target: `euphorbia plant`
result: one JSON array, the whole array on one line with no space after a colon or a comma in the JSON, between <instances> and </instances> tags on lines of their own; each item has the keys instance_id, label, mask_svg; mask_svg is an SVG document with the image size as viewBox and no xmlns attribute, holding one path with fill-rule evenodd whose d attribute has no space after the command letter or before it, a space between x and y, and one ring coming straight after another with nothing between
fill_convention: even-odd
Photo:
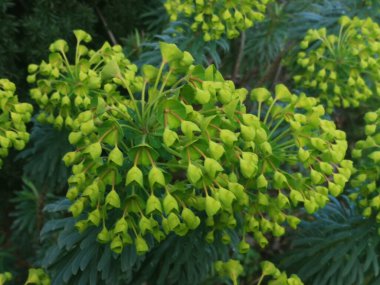
<instances>
[{"instance_id":1,"label":"euphorbia plant","mask_svg":"<svg viewBox=\"0 0 380 285\"><path fill-rule=\"evenodd\" d=\"M265 16L266 7L273 0L245 0L241 1L217 0L208 1L198 0L167 0L164 5L172 21L176 21L179 16L183 16L191 19L191 27L193 31L202 30L204 41L216 40L220 38L225 34L230 39L237 37L243 31L253 26L255 22L262 21Z\"/></svg>"},{"instance_id":2,"label":"euphorbia plant","mask_svg":"<svg viewBox=\"0 0 380 285\"><path fill-rule=\"evenodd\" d=\"M224 80L221 74L212 66L205 68L193 65L193 57L187 52L182 52L174 44L160 43L162 62L160 66L143 65L140 72L119 52L120 46L112 47L106 44L98 51L88 50L80 40L91 38L82 31L76 31L78 42L74 63L67 59L67 45L61 39L52 45L50 60L31 70L38 86L33 92L35 98L47 98L41 106L47 120L60 128L63 124L56 122L60 111L59 104L65 106L65 124L71 131L68 139L77 149L65 155L64 161L72 169L67 196L72 202L70 210L77 219L77 228L82 231L88 227L99 227L98 241L109 244L114 252L119 253L129 244L134 244L138 253L143 254L149 250L146 239L153 238L159 243L171 233L182 236L204 223L209 230L205 238L209 243L219 237L225 244L230 242L229 230L238 231L241 237L239 248L244 254L250 247L245 238L250 232L261 247L267 246L266 232L279 237L285 233L284 222L295 228L300 220L290 211L298 205L303 205L310 214L327 204L329 194L339 195L351 173L351 163L344 160L347 145L344 132L337 130L333 122L323 119L325 109L312 98L291 94L284 85L276 86L274 94L263 88L253 90L249 98L258 106L255 114L247 113L245 103L248 93L247 89L236 89L232 81ZM63 98L54 105L48 102L56 98ZM44 73L41 68L46 65L51 67Z\"/></svg>"},{"instance_id":3,"label":"euphorbia plant","mask_svg":"<svg viewBox=\"0 0 380 285\"><path fill-rule=\"evenodd\" d=\"M322 102L328 106L328 110L332 111L334 107L358 107L360 103L366 100L373 95L379 97L380 87L378 82L380 77L378 57L380 49L380 28L378 24L369 18L363 20L358 18L351 19L344 15L340 20L340 27L339 34L330 33L324 28L317 30L312 29L308 31L304 39L300 44L301 51L298 54L297 63L300 69L298 74L293 77L297 85L312 94L318 97Z\"/></svg>"}]
</instances>

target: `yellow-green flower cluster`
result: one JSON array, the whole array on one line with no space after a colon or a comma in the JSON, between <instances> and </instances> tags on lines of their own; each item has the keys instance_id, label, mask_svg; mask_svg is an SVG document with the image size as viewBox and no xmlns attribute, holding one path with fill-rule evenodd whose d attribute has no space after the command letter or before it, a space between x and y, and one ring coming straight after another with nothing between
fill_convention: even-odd
<instances>
[{"instance_id":1,"label":"yellow-green flower cluster","mask_svg":"<svg viewBox=\"0 0 380 285\"><path fill-rule=\"evenodd\" d=\"M67 55L69 48L67 42L61 39L54 42L50 47L50 53L48 61L42 61L40 65L33 64L29 65L28 70L30 74L27 78L28 82L37 86L30 90L31 97L36 101L41 110L37 118L39 122L52 124L59 129L63 127L71 129L76 118L83 111L93 108L98 102L103 101L107 103L108 107L112 109L114 114L118 113L120 108L124 108L128 103L122 101L126 99L115 91L111 79L115 78L120 82L127 84L131 92L141 88L142 83L142 79L135 76L137 69L136 65L132 64L126 59L121 46L116 45L112 47L106 42L98 51L91 50L85 45L91 41L91 36L81 30L74 31L77 41L75 57L72 63L68 59Z\"/></svg>"},{"instance_id":2,"label":"yellow-green flower cluster","mask_svg":"<svg viewBox=\"0 0 380 285\"><path fill-rule=\"evenodd\" d=\"M6 157L11 147L15 148L16 150L20 150L24 148L29 139L29 134L27 131L26 124L30 121L33 110L33 106L27 103L19 103L17 95L15 95L16 88L13 83L6 79L0 79L0 166L1 166L3 162L1 158Z\"/></svg>"},{"instance_id":3,"label":"yellow-green flower cluster","mask_svg":"<svg viewBox=\"0 0 380 285\"><path fill-rule=\"evenodd\" d=\"M309 30L304 39L300 44L302 51L298 53L297 63L300 68L299 74L294 77L296 84L319 98L328 107L328 111L332 111L334 107L358 107L361 102L367 100L371 95L380 96L380 64L379 60L380 44L380 26L370 18L364 20L357 18L351 19L345 16L340 19L340 30L338 35L333 34L329 34L325 28L317 30Z\"/></svg>"},{"instance_id":4,"label":"yellow-green flower cluster","mask_svg":"<svg viewBox=\"0 0 380 285\"><path fill-rule=\"evenodd\" d=\"M363 209L363 216L368 217L375 217L378 223L380 223L380 153L380 108L375 112L368 112L365 116L365 120L366 124L365 128L366 138L365 140L361 140L356 143L355 148L352 152L352 156L356 159L355 167L357 170L351 182L352 186L358 190L349 196L358 202L358 203ZM380 233L380 227L379 229L379 235Z\"/></svg>"},{"instance_id":5,"label":"yellow-green flower cluster","mask_svg":"<svg viewBox=\"0 0 380 285\"><path fill-rule=\"evenodd\" d=\"M78 220L76 226L81 232L92 226L99 228L98 241L109 244L114 252L120 253L127 244L134 244L139 255L149 251L147 240L150 236L159 242L171 233L182 236L195 229L202 223L209 229L205 239L210 242L217 238L228 244L232 240L228 231L240 229L242 238L239 247L242 253L247 252L249 245L245 240L246 233L252 233L256 241L263 247L269 242L264 234L270 233L280 237L285 231L284 223L295 228L300 220L291 213L292 208L302 204L310 214L324 206L328 200L328 194L339 195L351 173L351 163L344 160L347 145L345 133L336 129L334 123L324 119L324 108L316 103L316 99L291 94L284 85L278 85L274 94L262 88L251 91L251 98L258 106L257 114L247 114L244 103L248 94L247 89L236 89L233 82L224 80L221 74L212 66L205 68L193 65L193 57L187 52L183 52L172 44L161 43L162 65L158 68L147 64L141 67L141 88L132 88L135 82L124 80L117 72L106 81L117 96L118 108L114 108L112 100L99 96L91 107L79 113L73 121L69 141L77 149L66 154L63 161L72 168L67 197L73 202L70 211ZM66 74L62 74L63 82L72 80ZM101 72L108 69L106 64Z\"/></svg>"},{"instance_id":6,"label":"yellow-green flower cluster","mask_svg":"<svg viewBox=\"0 0 380 285\"><path fill-rule=\"evenodd\" d=\"M265 16L266 7L271 0L212 0L208 1L200 0L167 0L164 5L172 21L176 21L179 16L183 16L191 19L192 23L190 28L194 31L201 31L205 41L217 40L226 34L227 38L231 39L239 36L240 32L245 30L253 26L255 22L262 21Z\"/></svg>"}]
</instances>

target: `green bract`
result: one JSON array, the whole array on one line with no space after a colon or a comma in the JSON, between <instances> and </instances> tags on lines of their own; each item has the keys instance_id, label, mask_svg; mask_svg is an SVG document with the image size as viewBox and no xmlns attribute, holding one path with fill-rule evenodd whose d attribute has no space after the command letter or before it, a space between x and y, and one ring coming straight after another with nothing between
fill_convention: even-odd
<instances>
[{"instance_id":1,"label":"green bract","mask_svg":"<svg viewBox=\"0 0 380 285\"><path fill-rule=\"evenodd\" d=\"M351 19L344 15L340 20L341 27L338 35L332 34L328 34L326 28L315 30L309 30L300 45L302 51L298 53L297 63L300 69L299 74L294 77L296 84L316 96L328 106L328 112L332 111L334 106L346 108L351 106L358 107L361 102L366 100L373 95L380 96L380 87L379 83L380 75L380 66L378 58L380 49L380 29L379 25L369 18L364 20L357 18Z\"/></svg>"},{"instance_id":2,"label":"green bract","mask_svg":"<svg viewBox=\"0 0 380 285\"><path fill-rule=\"evenodd\" d=\"M0 79L0 167L3 162L1 158L6 157L11 147L15 148L16 150L20 150L24 148L29 139L29 134L26 129L26 124L30 121L33 110L33 106L27 103L19 103L17 95L15 95L16 88L13 83L6 79Z\"/></svg>"},{"instance_id":3,"label":"green bract","mask_svg":"<svg viewBox=\"0 0 380 285\"><path fill-rule=\"evenodd\" d=\"M25 285L50 285L51 283L51 281L49 277L43 269L39 268L30 268L28 272L28 275Z\"/></svg>"},{"instance_id":4,"label":"green bract","mask_svg":"<svg viewBox=\"0 0 380 285\"><path fill-rule=\"evenodd\" d=\"M238 260L235 260L231 259L225 262L219 261L215 262L214 266L216 271L218 275L222 277L226 277L232 280L234 285L238 284L238 277L242 274L244 270L242 266Z\"/></svg>"},{"instance_id":5,"label":"green bract","mask_svg":"<svg viewBox=\"0 0 380 285\"><path fill-rule=\"evenodd\" d=\"M353 199L363 208L363 216L367 217L375 217L378 223L380 223L380 148L380 108L376 111L367 113L365 116L366 128L365 126L366 140L361 140L356 143L355 148L352 152L352 155L356 163L355 165L356 171L354 176L350 183L356 190L349 196ZM380 233L380 227L379 229L379 235Z\"/></svg>"},{"instance_id":6,"label":"green bract","mask_svg":"<svg viewBox=\"0 0 380 285\"><path fill-rule=\"evenodd\" d=\"M183 16L187 18L191 18L192 23L191 27L193 31L202 30L204 41L216 40L226 34L229 39L239 36L240 31L244 31L248 28L253 26L255 22L262 21L265 16L266 6L273 0L244 0L240 1L234 0L230 1L226 0L213 0L209 1L199 0L166 0L164 5L172 21L176 21L179 16Z\"/></svg>"},{"instance_id":7,"label":"green bract","mask_svg":"<svg viewBox=\"0 0 380 285\"><path fill-rule=\"evenodd\" d=\"M251 98L258 108L257 114L248 114L244 104L248 94L247 89L236 89L233 82L224 79L214 66L206 68L192 65L186 54L173 45L161 43L161 51L163 60L161 66L152 73L152 68L143 68L142 77L134 75L137 82L127 80L118 73L101 80L98 88L91 91L94 96L91 107L81 112L77 109L72 109L73 114L78 112L71 126L70 142L77 148L63 157L66 164L72 166L72 174L68 181L70 187L67 196L73 203L69 209L78 220L77 226L80 231L92 226L99 228L98 241L111 244L113 250L119 254L127 244L134 244L139 255L149 250L146 239L150 237L159 242L171 233L182 236L204 223L209 230L205 238L210 242L219 237L226 243L230 242L228 231L232 229L240 232L242 239L239 248L241 252L247 252L249 245L245 240L245 233L251 233L262 248L269 243L264 234L271 233L277 237L285 233L285 222L295 228L300 220L291 214L291 209L300 203L311 213L324 206L328 200L328 194L339 195L351 173L351 164L343 159L347 148L345 133L336 129L334 123L324 119L324 109L311 97L292 95L284 85L278 85L273 95L267 90L253 90ZM74 75L67 68L61 76L62 85L72 81ZM83 63L79 62L70 69L75 70ZM102 93L105 89L113 91L109 93ZM122 65L113 68L123 70ZM106 94L105 98L94 94ZM109 70L106 64L103 69Z\"/></svg>"}]
</instances>

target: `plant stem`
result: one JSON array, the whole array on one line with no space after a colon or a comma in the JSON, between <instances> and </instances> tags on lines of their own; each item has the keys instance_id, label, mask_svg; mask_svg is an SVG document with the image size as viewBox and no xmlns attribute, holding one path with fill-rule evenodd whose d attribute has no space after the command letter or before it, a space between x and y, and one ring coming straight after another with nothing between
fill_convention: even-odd
<instances>
[{"instance_id":1,"label":"plant stem","mask_svg":"<svg viewBox=\"0 0 380 285\"><path fill-rule=\"evenodd\" d=\"M232 77L232 79L235 83L237 77L239 74L240 68L244 53L245 43L246 35L244 30L241 34L239 51L237 59L235 65Z\"/></svg>"}]
</instances>

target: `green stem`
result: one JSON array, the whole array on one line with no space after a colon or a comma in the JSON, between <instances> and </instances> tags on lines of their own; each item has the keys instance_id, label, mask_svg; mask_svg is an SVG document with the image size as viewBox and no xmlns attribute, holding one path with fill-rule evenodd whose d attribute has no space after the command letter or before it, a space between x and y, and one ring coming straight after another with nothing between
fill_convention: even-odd
<instances>
[{"instance_id":1,"label":"green stem","mask_svg":"<svg viewBox=\"0 0 380 285\"><path fill-rule=\"evenodd\" d=\"M165 78L164 81L161 86L160 91L159 93L162 94L165 86L166 86L168 80L172 72L172 70L170 69Z\"/></svg>"},{"instance_id":2,"label":"green stem","mask_svg":"<svg viewBox=\"0 0 380 285\"><path fill-rule=\"evenodd\" d=\"M259 102L258 105L258 117L260 121L261 118L261 112L262 102Z\"/></svg>"},{"instance_id":3,"label":"green stem","mask_svg":"<svg viewBox=\"0 0 380 285\"><path fill-rule=\"evenodd\" d=\"M162 62L159 69L157 77L155 82L154 89L155 90L157 90L158 84L160 80L162 75L163 69L166 63L164 62L166 61L162 61Z\"/></svg>"},{"instance_id":4,"label":"green stem","mask_svg":"<svg viewBox=\"0 0 380 285\"><path fill-rule=\"evenodd\" d=\"M257 285L260 285L262 282L264 278L264 277L263 273L260 277L259 281L258 281Z\"/></svg>"},{"instance_id":5,"label":"green stem","mask_svg":"<svg viewBox=\"0 0 380 285\"><path fill-rule=\"evenodd\" d=\"M276 97L271 104L268 110L267 111L266 115L264 119L264 123L265 125L269 117L269 115L273 107L277 100Z\"/></svg>"},{"instance_id":6,"label":"green stem","mask_svg":"<svg viewBox=\"0 0 380 285\"><path fill-rule=\"evenodd\" d=\"M144 82L141 95L141 101L142 115L145 121L145 104L146 104L145 100L145 96L147 81L144 81Z\"/></svg>"},{"instance_id":7,"label":"green stem","mask_svg":"<svg viewBox=\"0 0 380 285\"><path fill-rule=\"evenodd\" d=\"M136 113L141 123L143 121L142 118L140 111L137 104L137 101L134 96L132 92L127 83L120 73L119 73L117 77L118 78L121 80L124 86L127 90L133 103L135 107Z\"/></svg>"}]
</instances>

